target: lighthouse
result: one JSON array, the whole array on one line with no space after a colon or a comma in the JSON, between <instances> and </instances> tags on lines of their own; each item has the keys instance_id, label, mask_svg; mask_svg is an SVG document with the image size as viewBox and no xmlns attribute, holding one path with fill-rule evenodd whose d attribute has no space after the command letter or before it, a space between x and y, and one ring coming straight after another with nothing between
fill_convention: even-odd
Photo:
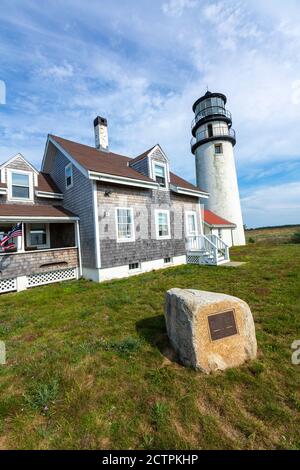
<instances>
[{"instance_id":1,"label":"lighthouse","mask_svg":"<svg viewBox=\"0 0 300 470\"><path fill-rule=\"evenodd\" d=\"M245 245L245 237L238 186L237 175L234 154L234 147L236 143L236 136L235 132L232 128L232 117L230 112L226 108L227 99L225 94L208 92L196 101L193 106L195 117L192 123L192 134L191 149L196 161L196 170L197 186L203 190L205 190L211 195L205 204L205 208L213 212L224 219L237 225L232 234L234 245Z\"/></svg>"}]
</instances>

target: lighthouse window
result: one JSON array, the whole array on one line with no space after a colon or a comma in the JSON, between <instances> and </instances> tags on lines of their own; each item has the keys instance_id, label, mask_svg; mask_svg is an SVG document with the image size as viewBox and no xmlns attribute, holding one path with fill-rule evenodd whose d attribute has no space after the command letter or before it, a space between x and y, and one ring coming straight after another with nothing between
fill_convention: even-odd
<instances>
[{"instance_id":1,"label":"lighthouse window","mask_svg":"<svg viewBox=\"0 0 300 470\"><path fill-rule=\"evenodd\" d=\"M215 154L223 154L223 145L221 144L216 144L215 147Z\"/></svg>"},{"instance_id":2,"label":"lighthouse window","mask_svg":"<svg viewBox=\"0 0 300 470\"><path fill-rule=\"evenodd\" d=\"M165 167L160 165L155 165L155 177L156 181L159 185L161 187L165 188L166 186L166 182Z\"/></svg>"}]
</instances>

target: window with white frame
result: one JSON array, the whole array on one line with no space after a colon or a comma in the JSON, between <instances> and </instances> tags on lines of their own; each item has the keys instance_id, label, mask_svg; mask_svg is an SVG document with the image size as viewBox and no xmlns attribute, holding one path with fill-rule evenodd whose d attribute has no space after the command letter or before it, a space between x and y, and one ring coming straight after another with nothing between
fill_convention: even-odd
<instances>
[{"instance_id":1,"label":"window with white frame","mask_svg":"<svg viewBox=\"0 0 300 470\"><path fill-rule=\"evenodd\" d=\"M73 173L72 162L65 167L65 185L67 189L73 186Z\"/></svg>"},{"instance_id":2,"label":"window with white frame","mask_svg":"<svg viewBox=\"0 0 300 470\"><path fill-rule=\"evenodd\" d=\"M155 179L157 183L158 183L161 188L166 188L166 169L165 165L156 164L154 165Z\"/></svg>"},{"instance_id":3,"label":"window with white frame","mask_svg":"<svg viewBox=\"0 0 300 470\"><path fill-rule=\"evenodd\" d=\"M170 214L168 210L156 210L156 235L158 239L170 239L171 237L170 224Z\"/></svg>"},{"instance_id":4,"label":"window with white frame","mask_svg":"<svg viewBox=\"0 0 300 470\"><path fill-rule=\"evenodd\" d=\"M133 208L117 208L116 211L117 238L118 242L134 241L134 231Z\"/></svg>"},{"instance_id":5,"label":"window with white frame","mask_svg":"<svg viewBox=\"0 0 300 470\"><path fill-rule=\"evenodd\" d=\"M11 199L24 200L32 200L32 187L31 174L30 172L16 171L12 171L9 173L10 179L10 191L9 191Z\"/></svg>"},{"instance_id":6,"label":"window with white frame","mask_svg":"<svg viewBox=\"0 0 300 470\"><path fill-rule=\"evenodd\" d=\"M48 248L50 245L49 228L49 224L29 224L27 227L27 246L31 248L39 248L37 249Z\"/></svg>"}]
</instances>

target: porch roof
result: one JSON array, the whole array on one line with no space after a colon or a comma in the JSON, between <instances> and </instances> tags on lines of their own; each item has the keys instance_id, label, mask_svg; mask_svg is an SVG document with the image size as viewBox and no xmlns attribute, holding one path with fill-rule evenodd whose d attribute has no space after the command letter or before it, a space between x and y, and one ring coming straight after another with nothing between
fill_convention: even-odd
<instances>
[{"instance_id":1,"label":"porch roof","mask_svg":"<svg viewBox=\"0 0 300 470\"><path fill-rule=\"evenodd\" d=\"M77 216L63 207L55 205L36 205L14 204L0 204L0 220L3 221L8 220L6 221L17 220L23 221L32 220L43 220L47 221L52 220L78 220Z\"/></svg>"},{"instance_id":2,"label":"porch roof","mask_svg":"<svg viewBox=\"0 0 300 470\"><path fill-rule=\"evenodd\" d=\"M209 210L205 209L204 210L204 223L212 227L231 228L235 228L236 226L235 224L227 220L222 218L216 214Z\"/></svg>"}]
</instances>

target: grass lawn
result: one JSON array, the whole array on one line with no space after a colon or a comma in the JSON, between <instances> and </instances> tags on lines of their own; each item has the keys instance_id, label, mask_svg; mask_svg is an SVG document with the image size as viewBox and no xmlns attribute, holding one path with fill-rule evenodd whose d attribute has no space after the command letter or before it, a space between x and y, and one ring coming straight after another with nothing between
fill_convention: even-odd
<instances>
[{"instance_id":1,"label":"grass lawn","mask_svg":"<svg viewBox=\"0 0 300 470\"><path fill-rule=\"evenodd\" d=\"M35 449L141 449L300 449L300 366L291 365L291 343L300 336L300 245L253 245L232 250L232 260L249 262L238 268L183 266L102 284L83 281L68 282L42 287L16 294L3 295L0 299L0 339L6 342L8 363L0 367L0 448ZM183 367L175 362L166 337L163 313L165 291L172 287L203 289L222 292L240 297L250 304L255 319L259 350L259 359L240 368L208 376Z\"/></svg>"},{"instance_id":2,"label":"grass lawn","mask_svg":"<svg viewBox=\"0 0 300 470\"><path fill-rule=\"evenodd\" d=\"M248 243L250 239L256 243L268 243L275 244L289 243L295 233L300 232L300 226L286 226L288 227L283 227L263 228L251 230L246 230L246 238Z\"/></svg>"}]
</instances>

